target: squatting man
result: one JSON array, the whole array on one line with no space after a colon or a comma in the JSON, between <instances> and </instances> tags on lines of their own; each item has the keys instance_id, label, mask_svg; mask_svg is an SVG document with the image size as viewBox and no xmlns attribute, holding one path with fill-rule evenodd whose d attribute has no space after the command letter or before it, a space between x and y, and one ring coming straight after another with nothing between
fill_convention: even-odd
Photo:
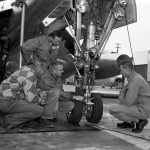
<instances>
[{"instance_id":1,"label":"squatting man","mask_svg":"<svg viewBox=\"0 0 150 150\"><path fill-rule=\"evenodd\" d=\"M66 92L64 92L61 81L61 77L63 72L63 63L59 61L55 61L51 62L48 70L46 70L44 74L40 77L38 85L41 91L41 96L45 97L46 102L44 106L44 114L42 117L44 124L49 127L53 127L53 120L55 120L55 118L66 118L66 113L70 111L74 108L74 104L72 101L73 99L76 100L82 101L84 97L79 95L76 95L76 96Z\"/></svg>"},{"instance_id":2,"label":"squatting man","mask_svg":"<svg viewBox=\"0 0 150 150\"><path fill-rule=\"evenodd\" d=\"M36 85L37 83L37 78L42 75L45 71L44 64L41 60L37 59L34 59L32 65L27 66L23 66L23 67L17 70L6 79L2 81L2 82L0 86L0 126L7 130L13 128L17 128L22 124L30 120L40 117L44 114L44 107L40 105L44 102L43 101L39 96Z\"/></svg>"},{"instance_id":3,"label":"squatting man","mask_svg":"<svg viewBox=\"0 0 150 150\"><path fill-rule=\"evenodd\" d=\"M145 80L141 75L134 71L134 67L131 59L128 59L123 61L118 64L120 71L123 76L123 77L127 78L128 83L123 87L118 98L119 102L118 104L114 104L110 105L109 111L111 115L120 120L124 122L121 123L117 123L117 127L124 128L132 128L132 132L137 133L141 132L148 123L148 120L147 120L150 116L150 88L148 84Z\"/></svg>"}]
</instances>

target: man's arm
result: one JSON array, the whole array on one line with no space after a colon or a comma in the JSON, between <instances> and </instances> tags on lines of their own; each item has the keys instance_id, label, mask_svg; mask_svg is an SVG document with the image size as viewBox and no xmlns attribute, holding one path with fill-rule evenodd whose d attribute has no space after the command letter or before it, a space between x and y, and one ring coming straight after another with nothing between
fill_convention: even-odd
<instances>
[{"instance_id":1,"label":"man's arm","mask_svg":"<svg viewBox=\"0 0 150 150\"><path fill-rule=\"evenodd\" d=\"M21 51L23 59L24 60L26 65L28 65L32 63L33 51L36 50L37 46L38 48L38 38L33 38L35 39L30 39L25 42L21 47Z\"/></svg>"},{"instance_id":2,"label":"man's arm","mask_svg":"<svg viewBox=\"0 0 150 150\"><path fill-rule=\"evenodd\" d=\"M124 103L128 106L129 106L133 105L137 103L137 98L140 86L140 83L138 79L134 79L128 83L128 89L125 99Z\"/></svg>"},{"instance_id":3,"label":"man's arm","mask_svg":"<svg viewBox=\"0 0 150 150\"><path fill-rule=\"evenodd\" d=\"M63 89L60 93L60 100L74 100L81 101L85 98L83 96L79 95L74 95L71 93L64 92Z\"/></svg>"},{"instance_id":4,"label":"man's arm","mask_svg":"<svg viewBox=\"0 0 150 150\"><path fill-rule=\"evenodd\" d=\"M38 86L41 90L46 91L53 90L51 89L56 88L56 84L51 76L51 75L48 70L38 79Z\"/></svg>"},{"instance_id":5,"label":"man's arm","mask_svg":"<svg viewBox=\"0 0 150 150\"><path fill-rule=\"evenodd\" d=\"M119 95L118 98L120 104L124 104L125 99L126 97L127 91L127 89L128 91L127 86L124 86L121 90Z\"/></svg>"}]
</instances>

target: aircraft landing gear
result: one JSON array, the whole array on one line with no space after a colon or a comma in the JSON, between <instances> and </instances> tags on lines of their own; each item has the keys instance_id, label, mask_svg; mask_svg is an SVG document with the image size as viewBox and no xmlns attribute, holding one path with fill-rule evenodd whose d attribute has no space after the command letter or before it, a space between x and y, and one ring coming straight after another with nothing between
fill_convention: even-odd
<instances>
[{"instance_id":1,"label":"aircraft landing gear","mask_svg":"<svg viewBox=\"0 0 150 150\"><path fill-rule=\"evenodd\" d=\"M87 112L86 117L87 121L93 123L97 123L101 120L103 113L103 104L102 99L100 94L93 94L91 95L95 98L94 99L90 101L94 104L92 105L87 105Z\"/></svg>"}]
</instances>

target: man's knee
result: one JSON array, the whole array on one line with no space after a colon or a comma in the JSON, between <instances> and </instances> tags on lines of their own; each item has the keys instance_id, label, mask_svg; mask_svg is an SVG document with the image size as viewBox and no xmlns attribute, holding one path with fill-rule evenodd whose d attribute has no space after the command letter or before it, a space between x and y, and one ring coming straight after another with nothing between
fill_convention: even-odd
<instances>
[{"instance_id":1,"label":"man's knee","mask_svg":"<svg viewBox=\"0 0 150 150\"><path fill-rule=\"evenodd\" d=\"M70 101L60 101L59 106L59 111L63 111L67 112L72 110L73 109L75 105L74 102Z\"/></svg>"},{"instance_id":2,"label":"man's knee","mask_svg":"<svg viewBox=\"0 0 150 150\"><path fill-rule=\"evenodd\" d=\"M118 113L119 109L117 108L120 106L116 105L110 105L110 108L109 106L108 110L110 114L117 113Z\"/></svg>"},{"instance_id":3,"label":"man's knee","mask_svg":"<svg viewBox=\"0 0 150 150\"><path fill-rule=\"evenodd\" d=\"M71 110L73 109L75 105L74 102L70 101L68 101L68 109Z\"/></svg>"},{"instance_id":4,"label":"man's knee","mask_svg":"<svg viewBox=\"0 0 150 150\"><path fill-rule=\"evenodd\" d=\"M39 117L43 115L44 113L44 107L40 106L36 106L36 107L33 112L36 117Z\"/></svg>"},{"instance_id":5,"label":"man's knee","mask_svg":"<svg viewBox=\"0 0 150 150\"><path fill-rule=\"evenodd\" d=\"M109 106L108 110L111 115L113 111L112 112L112 108L113 107Z\"/></svg>"}]
</instances>

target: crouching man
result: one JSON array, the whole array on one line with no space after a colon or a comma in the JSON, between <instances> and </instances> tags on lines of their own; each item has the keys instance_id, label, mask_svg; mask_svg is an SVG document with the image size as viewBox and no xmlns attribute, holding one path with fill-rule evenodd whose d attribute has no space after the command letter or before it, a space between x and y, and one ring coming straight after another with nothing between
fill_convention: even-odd
<instances>
[{"instance_id":1,"label":"crouching man","mask_svg":"<svg viewBox=\"0 0 150 150\"><path fill-rule=\"evenodd\" d=\"M132 128L132 132L137 133L141 132L148 123L148 120L150 116L150 88L148 84L142 76L134 71L134 69L133 64L131 60L126 60L122 62L120 62L119 67L121 74L128 80L128 84L122 88L122 89L118 98L119 102L119 104L114 104L110 105L109 111L111 115L120 120L124 122L121 123L117 123L117 126L121 128ZM135 127L134 125L135 123Z\"/></svg>"},{"instance_id":2,"label":"crouching man","mask_svg":"<svg viewBox=\"0 0 150 150\"><path fill-rule=\"evenodd\" d=\"M43 115L44 111L44 108L39 104L43 103L43 100L38 96L37 87L36 89L37 78L43 74L45 70L43 66L44 63L38 60L38 59L34 59L36 60L33 60L33 64L29 66L24 66L21 68L17 70L5 80L1 83L0 88L0 125L7 130L11 128L16 127L21 124L28 121L39 117Z\"/></svg>"},{"instance_id":3,"label":"crouching man","mask_svg":"<svg viewBox=\"0 0 150 150\"><path fill-rule=\"evenodd\" d=\"M45 93L46 98L46 102L44 106L44 114L42 117L43 123L45 127L52 127L53 123L53 120L57 118L64 118L66 117L66 113L70 111L74 108L74 103L71 101L69 101L73 99L77 100L82 101L84 97L82 96L75 96L69 93L63 91L61 80L61 78L63 71L63 63L59 61L53 61L55 62L51 62L51 63L48 70L46 70L45 74L43 74L39 80L39 84L38 85L41 90Z\"/></svg>"}]
</instances>

